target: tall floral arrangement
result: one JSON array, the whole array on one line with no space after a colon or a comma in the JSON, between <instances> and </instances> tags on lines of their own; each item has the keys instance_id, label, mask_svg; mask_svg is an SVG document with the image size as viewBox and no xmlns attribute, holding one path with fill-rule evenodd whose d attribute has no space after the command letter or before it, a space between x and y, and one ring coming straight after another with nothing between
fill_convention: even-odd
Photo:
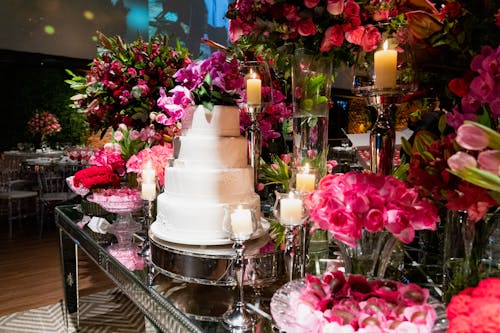
<instances>
[{"instance_id":1,"label":"tall floral arrangement","mask_svg":"<svg viewBox=\"0 0 500 333\"><path fill-rule=\"evenodd\" d=\"M407 26L407 20L424 22L428 30L433 30L437 28L432 24L426 24L430 21L428 14L436 14L437 10L431 3L424 1L420 2L383 0L379 1L367 0L363 1L347 0L313 0L273 1L261 0L238 0L229 6L226 16L230 19L229 30L231 41L246 49L250 49L261 55L270 55L276 59L281 54L293 54L294 50L304 48L316 53L329 57L337 65L352 60L352 51L361 49L367 52L375 51L381 40L383 32L387 29L398 31L400 42L408 42L412 36L421 36L417 32L421 30L419 25ZM391 23L383 25L378 23Z\"/></svg>"},{"instance_id":2,"label":"tall floral arrangement","mask_svg":"<svg viewBox=\"0 0 500 333\"><path fill-rule=\"evenodd\" d=\"M174 85L173 75L178 69L187 65L190 61L188 50L179 44L174 48L170 47L165 36L155 35L148 42L140 38L130 43L125 43L120 36L108 37L99 32L99 39L98 54L93 60L88 71L85 75L78 75L68 70L72 78L65 81L78 93L72 97L74 108L85 113L91 129L97 132L101 131L102 135L110 128L115 129L122 123L133 129L139 130L153 124L160 133L176 133L177 118L165 125L165 121L160 123L155 121L158 114L163 114L167 119L172 116L166 113L157 105L157 101L160 96L160 86L170 90ZM156 117L149 117L152 112Z\"/></svg>"}]
</instances>

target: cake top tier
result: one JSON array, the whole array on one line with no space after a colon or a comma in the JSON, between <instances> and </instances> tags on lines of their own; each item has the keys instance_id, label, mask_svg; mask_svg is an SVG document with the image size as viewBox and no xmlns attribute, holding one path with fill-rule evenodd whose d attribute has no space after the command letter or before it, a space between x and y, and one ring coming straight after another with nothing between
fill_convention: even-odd
<instances>
[{"instance_id":1,"label":"cake top tier","mask_svg":"<svg viewBox=\"0 0 500 333\"><path fill-rule=\"evenodd\" d=\"M212 111L211 111L200 105L188 110L186 117L182 120L182 131L183 135L191 134L215 136L240 136L240 123L239 110L237 106L229 106L215 105Z\"/></svg>"}]
</instances>

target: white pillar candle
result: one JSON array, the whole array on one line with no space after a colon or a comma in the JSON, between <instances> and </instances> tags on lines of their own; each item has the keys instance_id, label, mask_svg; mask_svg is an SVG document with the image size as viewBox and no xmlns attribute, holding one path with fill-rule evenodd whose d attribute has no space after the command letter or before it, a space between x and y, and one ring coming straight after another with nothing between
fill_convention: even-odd
<instances>
[{"instance_id":1,"label":"white pillar candle","mask_svg":"<svg viewBox=\"0 0 500 333\"><path fill-rule=\"evenodd\" d=\"M252 105L260 105L261 103L261 80L257 78L253 77L246 79L247 104Z\"/></svg>"},{"instance_id":2,"label":"white pillar candle","mask_svg":"<svg viewBox=\"0 0 500 333\"><path fill-rule=\"evenodd\" d=\"M238 208L230 214L231 218L231 222L232 232L235 235L244 235L248 236L253 233L253 229L251 211L248 209Z\"/></svg>"},{"instance_id":3,"label":"white pillar candle","mask_svg":"<svg viewBox=\"0 0 500 333\"><path fill-rule=\"evenodd\" d=\"M386 40L383 45L383 50L376 51L374 55L374 65L375 83L374 81L375 88L391 88L396 86L396 79L397 57L397 51L392 49L388 49L388 41Z\"/></svg>"},{"instance_id":4,"label":"white pillar candle","mask_svg":"<svg viewBox=\"0 0 500 333\"><path fill-rule=\"evenodd\" d=\"M149 182L145 183L143 182L141 185L141 196L143 200L154 201L156 198L156 185L153 181L153 183Z\"/></svg>"},{"instance_id":5,"label":"white pillar candle","mask_svg":"<svg viewBox=\"0 0 500 333\"><path fill-rule=\"evenodd\" d=\"M312 192L315 188L316 175L310 170L308 164L306 164L306 166L297 173L296 178L296 188L298 191L307 192Z\"/></svg>"},{"instance_id":6,"label":"white pillar candle","mask_svg":"<svg viewBox=\"0 0 500 333\"><path fill-rule=\"evenodd\" d=\"M142 171L141 177L142 179L142 183L155 183L156 179L156 173L152 166L150 162L148 162Z\"/></svg>"},{"instance_id":7,"label":"white pillar candle","mask_svg":"<svg viewBox=\"0 0 500 333\"><path fill-rule=\"evenodd\" d=\"M303 222L302 216L303 204L302 200L300 198L296 198L291 195L287 198L280 198L280 221L282 224L295 225L302 224Z\"/></svg>"}]
</instances>

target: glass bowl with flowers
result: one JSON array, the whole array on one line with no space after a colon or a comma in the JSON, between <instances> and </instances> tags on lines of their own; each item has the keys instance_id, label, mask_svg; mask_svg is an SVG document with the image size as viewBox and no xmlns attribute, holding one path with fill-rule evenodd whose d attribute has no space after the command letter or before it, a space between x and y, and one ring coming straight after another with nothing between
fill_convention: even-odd
<instances>
[{"instance_id":1,"label":"glass bowl with flowers","mask_svg":"<svg viewBox=\"0 0 500 333\"><path fill-rule=\"evenodd\" d=\"M271 312L274 322L280 329L289 333L298 332L304 333L311 332L335 332L348 333L361 332L365 333L380 332L445 332L448 324L446 318L444 305L429 296L429 291L415 284L404 284L396 281L386 280L370 280L360 275L346 275L340 271L326 272L320 276L307 275L305 279L295 280L290 281L275 292L271 301Z\"/></svg>"}]
</instances>

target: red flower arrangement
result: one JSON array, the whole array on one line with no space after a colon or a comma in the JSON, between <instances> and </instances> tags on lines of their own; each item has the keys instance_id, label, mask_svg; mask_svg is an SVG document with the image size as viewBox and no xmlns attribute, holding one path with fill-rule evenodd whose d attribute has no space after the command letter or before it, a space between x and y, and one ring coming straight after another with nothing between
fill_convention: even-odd
<instances>
[{"instance_id":1,"label":"red flower arrangement","mask_svg":"<svg viewBox=\"0 0 500 333\"><path fill-rule=\"evenodd\" d=\"M102 166L90 166L90 167L80 170L76 172L73 179L73 183L75 187L83 187L89 190L111 187L115 188L120 185L120 179L114 171L108 167Z\"/></svg>"},{"instance_id":2,"label":"red flower arrangement","mask_svg":"<svg viewBox=\"0 0 500 333\"><path fill-rule=\"evenodd\" d=\"M449 321L449 328L447 333L491 333L498 332L500 325L500 278L488 278L481 281L477 287L469 287L452 297L450 302L446 310Z\"/></svg>"}]
</instances>

